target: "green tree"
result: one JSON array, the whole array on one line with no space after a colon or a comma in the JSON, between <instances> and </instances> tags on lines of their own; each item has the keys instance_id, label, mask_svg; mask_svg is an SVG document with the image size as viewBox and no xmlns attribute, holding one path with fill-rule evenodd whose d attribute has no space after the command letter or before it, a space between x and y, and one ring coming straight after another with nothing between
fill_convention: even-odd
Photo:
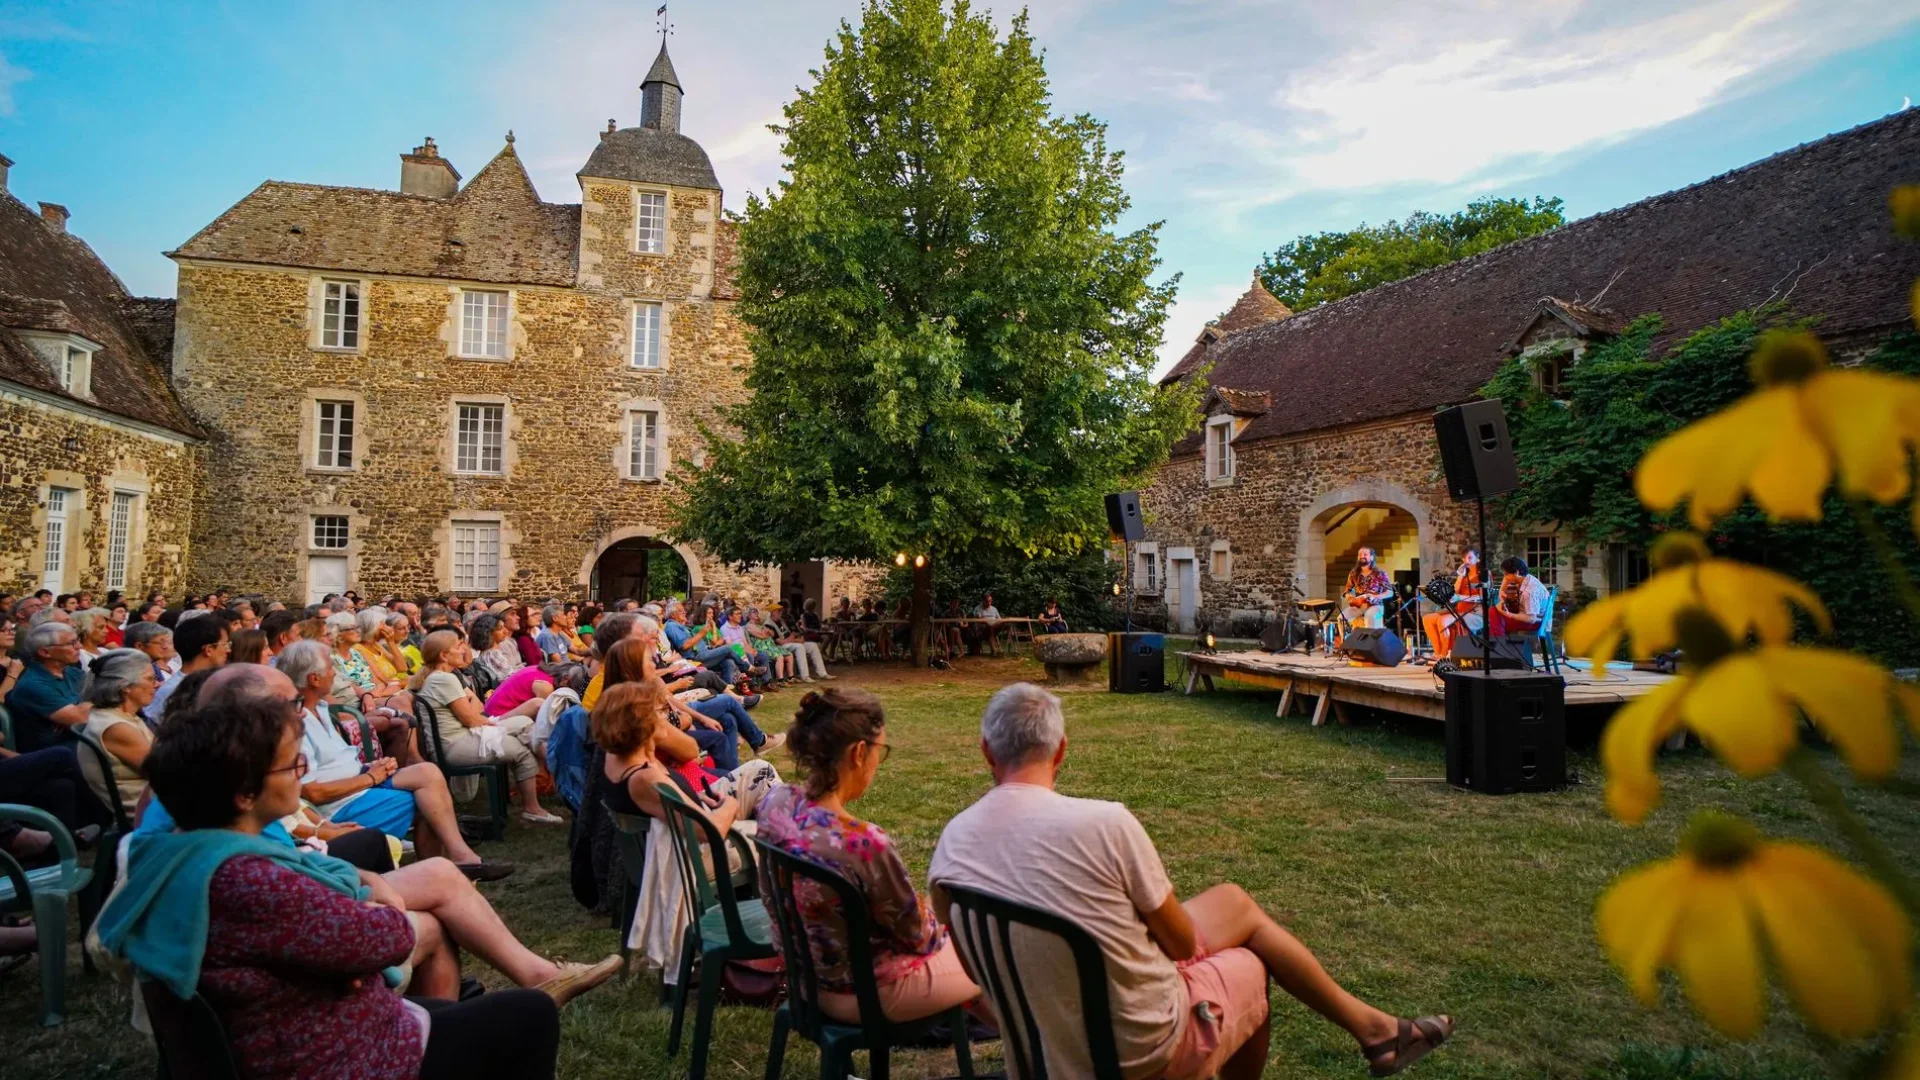
<instances>
[{"instance_id":1,"label":"green tree","mask_svg":"<svg viewBox=\"0 0 1920 1080\"><path fill-rule=\"evenodd\" d=\"M1561 199L1536 196L1530 204L1525 198L1483 198L1454 213L1443 215L1419 210L1403 220L1372 226L1364 224L1346 232L1326 232L1300 237L1264 257L1258 272L1265 287L1296 313L1492 249L1503 244L1542 233L1565 223Z\"/></svg>"},{"instance_id":2,"label":"green tree","mask_svg":"<svg viewBox=\"0 0 1920 1080\"><path fill-rule=\"evenodd\" d=\"M858 30L844 23L813 80L785 109L784 146L789 176L776 191L749 197L740 226L740 307L753 353L748 402L726 414L733 431L709 438L705 469L682 468L676 532L734 563L769 564L811 558L891 561L897 552L939 558L981 545L1039 553L1072 553L1104 538L1103 495L1136 484L1197 421L1197 388L1157 388L1148 377L1175 282L1153 283L1157 224L1121 235L1112 228L1127 208L1120 154L1107 149L1103 125L1087 115L1052 116L1043 63L1021 14L1003 37L963 0L868 0ZM925 662L932 570L923 566L913 589L915 660Z\"/></svg>"}]
</instances>

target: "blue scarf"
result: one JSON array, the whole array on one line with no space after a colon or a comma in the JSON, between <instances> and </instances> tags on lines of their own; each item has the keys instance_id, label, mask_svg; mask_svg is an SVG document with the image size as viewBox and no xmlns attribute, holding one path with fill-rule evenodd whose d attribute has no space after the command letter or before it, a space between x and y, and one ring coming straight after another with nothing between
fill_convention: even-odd
<instances>
[{"instance_id":1,"label":"blue scarf","mask_svg":"<svg viewBox=\"0 0 1920 1080\"><path fill-rule=\"evenodd\" d=\"M164 982L177 997L190 1000L196 993L207 940L210 917L210 877L230 858L246 855L261 856L355 899L364 900L368 894L353 865L329 856L303 851L274 840L225 829L202 829L182 832L137 833L130 839L125 884L115 892L99 916L95 928L103 947L127 961L146 977Z\"/></svg>"}]
</instances>

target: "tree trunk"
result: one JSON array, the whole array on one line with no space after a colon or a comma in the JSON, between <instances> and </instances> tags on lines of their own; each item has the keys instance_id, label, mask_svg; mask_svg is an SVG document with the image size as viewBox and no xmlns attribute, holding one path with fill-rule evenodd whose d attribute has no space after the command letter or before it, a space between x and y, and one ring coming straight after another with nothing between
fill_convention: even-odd
<instances>
[{"instance_id":1,"label":"tree trunk","mask_svg":"<svg viewBox=\"0 0 1920 1080\"><path fill-rule=\"evenodd\" d=\"M931 561L914 567L910 611L910 631L912 647L912 662L916 668L925 668L929 662L931 627L933 580Z\"/></svg>"}]
</instances>

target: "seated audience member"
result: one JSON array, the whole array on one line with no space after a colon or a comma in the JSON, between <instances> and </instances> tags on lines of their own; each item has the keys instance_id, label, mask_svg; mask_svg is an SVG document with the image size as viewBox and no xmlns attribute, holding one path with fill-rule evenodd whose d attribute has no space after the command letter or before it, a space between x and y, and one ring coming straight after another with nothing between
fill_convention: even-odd
<instances>
[{"instance_id":1,"label":"seated audience member","mask_svg":"<svg viewBox=\"0 0 1920 1080\"><path fill-rule=\"evenodd\" d=\"M229 663L266 664L270 658L265 633L258 629L239 629L232 632Z\"/></svg>"},{"instance_id":2,"label":"seated audience member","mask_svg":"<svg viewBox=\"0 0 1920 1080\"><path fill-rule=\"evenodd\" d=\"M300 613L285 608L269 612L263 616L259 628L266 638L269 656L273 657L294 641L301 640L300 624L303 620Z\"/></svg>"},{"instance_id":3,"label":"seated audience member","mask_svg":"<svg viewBox=\"0 0 1920 1080\"><path fill-rule=\"evenodd\" d=\"M968 978L946 930L914 888L911 874L886 831L851 814L847 806L870 789L889 750L884 711L876 696L861 690L828 689L803 696L786 742L805 776L804 785L781 785L766 796L757 810L758 837L843 876L865 897L869 910L869 942L882 1012L891 1021L908 1023L977 1000L980 989ZM822 990L821 1008L834 1020L858 1024L861 1019L848 964L847 930L836 896L812 882L796 878L794 886ZM763 896L773 886L763 881Z\"/></svg>"},{"instance_id":4,"label":"seated audience member","mask_svg":"<svg viewBox=\"0 0 1920 1080\"><path fill-rule=\"evenodd\" d=\"M539 769L529 744L533 718L522 714L496 718L487 715L479 698L455 673L471 661L470 646L455 631L443 630L429 634L422 651L423 665L410 684L416 698L432 706L447 763L458 766L507 763L520 796L522 820L539 824L561 824L565 819L544 810L538 801L537 780Z\"/></svg>"},{"instance_id":5,"label":"seated audience member","mask_svg":"<svg viewBox=\"0 0 1920 1080\"><path fill-rule=\"evenodd\" d=\"M777 788L781 781L773 764L764 760L754 760L725 775L704 772L662 753L657 739L666 729L669 696L657 677L611 683L591 713L592 740L604 750L608 805L615 811L665 820L655 783L672 782L693 804L701 807L724 836L737 822L753 820L768 794Z\"/></svg>"},{"instance_id":6,"label":"seated audience member","mask_svg":"<svg viewBox=\"0 0 1920 1080\"><path fill-rule=\"evenodd\" d=\"M109 629L106 642L107 648L121 648L124 643L124 630L129 617L129 608L124 600L112 600L107 604Z\"/></svg>"},{"instance_id":7,"label":"seated audience member","mask_svg":"<svg viewBox=\"0 0 1920 1080\"><path fill-rule=\"evenodd\" d=\"M829 680L834 678L826 669L823 652L816 639L811 638L797 625L785 621L790 612L775 604L765 625L775 641L790 651L802 681Z\"/></svg>"},{"instance_id":8,"label":"seated audience member","mask_svg":"<svg viewBox=\"0 0 1920 1080\"><path fill-rule=\"evenodd\" d=\"M74 745L70 742L21 754L0 745L0 802L30 806L43 810L60 821L83 847L89 846L114 819L109 807L94 795L90 780L82 768ZM5 828L8 823L0 822L0 840L13 831ZM30 854L39 854L37 846Z\"/></svg>"},{"instance_id":9,"label":"seated audience member","mask_svg":"<svg viewBox=\"0 0 1920 1080\"><path fill-rule=\"evenodd\" d=\"M417 822L416 845L423 858L444 854L476 880L492 880L512 873L512 866L484 863L462 837L444 774L435 766L426 763L404 766L389 756L366 763L342 735L325 700L332 681L332 666L324 646L313 641L293 644L281 655L277 671L290 681L302 708L305 771L301 776L301 794L332 821L378 828L389 835L404 838Z\"/></svg>"},{"instance_id":10,"label":"seated audience member","mask_svg":"<svg viewBox=\"0 0 1920 1080\"><path fill-rule=\"evenodd\" d=\"M334 679L329 694L330 702L359 709L379 739L386 754L406 765L420 761L413 732L412 699L403 680L378 678L361 648L361 621L365 613L336 612L325 619L330 639ZM377 616L371 621L378 630L384 622Z\"/></svg>"},{"instance_id":11,"label":"seated audience member","mask_svg":"<svg viewBox=\"0 0 1920 1080\"><path fill-rule=\"evenodd\" d=\"M723 640L744 650L751 661L768 668L772 685L780 686L790 681L796 676L791 651L777 644L772 633L763 625L758 608L735 609L728 613L726 625L722 628Z\"/></svg>"},{"instance_id":12,"label":"seated audience member","mask_svg":"<svg viewBox=\"0 0 1920 1080\"><path fill-rule=\"evenodd\" d=\"M125 647L135 649L147 656L154 669L157 681L162 682L176 673L178 657L174 648L172 632L155 621L139 621L129 625L123 635Z\"/></svg>"},{"instance_id":13,"label":"seated audience member","mask_svg":"<svg viewBox=\"0 0 1920 1080\"><path fill-rule=\"evenodd\" d=\"M84 724L91 706L82 700L85 672L79 661L79 639L71 625L47 620L27 630L22 640L23 668L5 700L11 716L16 751L26 753L70 742L73 737L69 729Z\"/></svg>"},{"instance_id":14,"label":"seated audience member","mask_svg":"<svg viewBox=\"0 0 1920 1080\"><path fill-rule=\"evenodd\" d=\"M107 610L99 608L88 608L73 613L73 624L79 643L79 664L84 668L109 648L108 640L112 629Z\"/></svg>"},{"instance_id":15,"label":"seated audience member","mask_svg":"<svg viewBox=\"0 0 1920 1080\"><path fill-rule=\"evenodd\" d=\"M1042 632L1051 634L1064 633L1068 632L1068 625L1061 610L1057 599L1049 598L1039 617Z\"/></svg>"},{"instance_id":16,"label":"seated audience member","mask_svg":"<svg viewBox=\"0 0 1920 1080\"><path fill-rule=\"evenodd\" d=\"M216 668L226 663L232 645L226 621L202 613L199 617L181 619L177 622L173 637L176 649L183 661L181 673L162 683L153 700L140 714L150 723L159 723L166 707L166 701L183 675Z\"/></svg>"},{"instance_id":17,"label":"seated audience member","mask_svg":"<svg viewBox=\"0 0 1920 1080\"><path fill-rule=\"evenodd\" d=\"M152 730L139 714L158 690L152 663L136 649L118 649L105 653L92 664L85 693L92 708L82 730L106 750L111 760L111 776L100 776L97 759L89 752L81 762L95 796L104 804L116 798L131 817L146 786L141 770L153 740Z\"/></svg>"},{"instance_id":18,"label":"seated audience member","mask_svg":"<svg viewBox=\"0 0 1920 1080\"><path fill-rule=\"evenodd\" d=\"M589 710L593 707L605 684L605 661L612 648L627 637L633 630L636 622L636 616L616 613L603 616L594 637L593 646L595 654L594 669L586 689L581 695L581 705Z\"/></svg>"},{"instance_id":19,"label":"seated audience member","mask_svg":"<svg viewBox=\"0 0 1920 1080\"><path fill-rule=\"evenodd\" d=\"M710 636L705 625L696 629L689 624L686 606L677 600L669 603L666 608L663 631L675 651L715 672L730 684L736 682L745 673L747 666L739 660L735 652L718 639L717 632ZM596 632L596 650L600 635Z\"/></svg>"},{"instance_id":20,"label":"seated audience member","mask_svg":"<svg viewBox=\"0 0 1920 1080\"><path fill-rule=\"evenodd\" d=\"M1189 1080L1218 1075L1226 1080L1261 1076L1268 1053L1268 979L1354 1036L1375 1077L1395 1074L1444 1042L1453 1028L1446 1015L1402 1021L1358 999L1333 980L1312 953L1234 884L1219 885L1181 903L1145 830L1123 804L1063 796L1053 788L1068 747L1058 699L1037 686L1018 682L994 694L983 716L981 746L996 786L947 824L928 869L937 913L949 922L945 885L965 886L1067 917L1095 937L1106 957L1119 1063L1127 1075ZM1043 1032L1050 1074L1064 1076L1089 1075L1073 965L1023 964L1024 991Z\"/></svg>"},{"instance_id":21,"label":"seated audience member","mask_svg":"<svg viewBox=\"0 0 1920 1080\"><path fill-rule=\"evenodd\" d=\"M990 655L998 655L998 646L1000 642L1001 630L998 624L1002 616L995 605L993 593L986 593L981 604L973 612L974 617L983 621L984 625L978 627L979 640L986 645Z\"/></svg>"},{"instance_id":22,"label":"seated audience member","mask_svg":"<svg viewBox=\"0 0 1920 1080\"><path fill-rule=\"evenodd\" d=\"M0 618L0 705L4 705L8 695L16 685L25 668L25 659L13 655L19 642L17 625L5 618Z\"/></svg>"},{"instance_id":23,"label":"seated audience member","mask_svg":"<svg viewBox=\"0 0 1920 1080\"><path fill-rule=\"evenodd\" d=\"M410 624L409 618L403 613L374 605L358 613L361 640L356 649L366 661L376 681L404 685L415 666L415 660L406 653L406 642Z\"/></svg>"},{"instance_id":24,"label":"seated audience member","mask_svg":"<svg viewBox=\"0 0 1920 1080\"><path fill-rule=\"evenodd\" d=\"M702 701L688 702L672 695L688 688L689 678L684 676L670 684L664 684L669 691L670 727L687 735L698 748L710 755L717 770L730 773L740 765L738 742L744 738L756 754L764 755L781 745L785 736L770 736L763 732L751 717L742 700L723 690ZM608 683L662 677L654 662L658 629L651 619L641 615L632 633L608 655ZM661 738L663 749L680 761L694 755L669 732Z\"/></svg>"},{"instance_id":25,"label":"seated audience member","mask_svg":"<svg viewBox=\"0 0 1920 1080\"><path fill-rule=\"evenodd\" d=\"M506 614L504 618L523 666L537 666L546 660L537 641L537 635L541 628L533 608L526 605L514 605Z\"/></svg>"},{"instance_id":26,"label":"seated audience member","mask_svg":"<svg viewBox=\"0 0 1920 1080\"><path fill-rule=\"evenodd\" d=\"M486 715L497 718L510 716L532 718L537 715L544 700L557 688L566 687L578 695L586 689L589 677L584 665L567 662L525 668L506 679L487 697L484 707Z\"/></svg>"},{"instance_id":27,"label":"seated audience member","mask_svg":"<svg viewBox=\"0 0 1920 1080\"><path fill-rule=\"evenodd\" d=\"M551 601L542 608L540 614L542 625L535 637L535 642L545 663L559 663L567 661L573 653L573 644L568 635L566 625L568 618L565 605Z\"/></svg>"},{"instance_id":28,"label":"seated audience member","mask_svg":"<svg viewBox=\"0 0 1920 1080\"><path fill-rule=\"evenodd\" d=\"M337 859L299 851L265 834L299 806L300 723L281 702L255 701L199 710L158 740L148 762L156 796L173 808L178 831L137 834L128 849L127 886L116 892L100 916L101 944L179 997L202 996L218 1014L241 1075L252 1078L338 1076L469 1080L480 1075L552 1077L558 1042L557 1007L595 980L603 981L617 965L560 973L542 990L510 989L459 1002L458 944L510 964L526 961L505 948L505 926L483 925L464 944L455 937L463 914L445 903L416 908L385 878L362 874ZM391 987L404 979L416 997L402 999ZM203 927L203 933L181 934L181 925Z\"/></svg>"},{"instance_id":29,"label":"seated audience member","mask_svg":"<svg viewBox=\"0 0 1920 1080\"><path fill-rule=\"evenodd\" d=\"M499 616L484 611L468 626L467 637L476 663L490 674L495 685L524 666L517 647L506 624Z\"/></svg>"}]
</instances>

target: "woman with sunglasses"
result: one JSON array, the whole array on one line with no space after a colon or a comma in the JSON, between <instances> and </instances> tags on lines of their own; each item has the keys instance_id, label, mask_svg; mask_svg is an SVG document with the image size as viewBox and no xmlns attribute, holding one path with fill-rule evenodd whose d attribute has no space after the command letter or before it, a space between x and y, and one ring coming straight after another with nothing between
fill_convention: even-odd
<instances>
[{"instance_id":1,"label":"woman with sunglasses","mask_svg":"<svg viewBox=\"0 0 1920 1080\"><path fill-rule=\"evenodd\" d=\"M912 877L889 836L878 826L851 815L846 807L867 792L890 751L882 703L867 691L835 688L803 696L786 744L807 777L805 786L783 785L769 794L758 809L758 837L840 874L864 894L870 910L870 943L882 1011L890 1021L901 1023L927 1017L979 999L979 989L966 974L946 931L912 883ZM847 1023L861 1022L848 963L849 950L836 896L812 882L796 878L793 884L801 911L807 913L809 944L822 989L821 1008L830 1018Z\"/></svg>"}]
</instances>

